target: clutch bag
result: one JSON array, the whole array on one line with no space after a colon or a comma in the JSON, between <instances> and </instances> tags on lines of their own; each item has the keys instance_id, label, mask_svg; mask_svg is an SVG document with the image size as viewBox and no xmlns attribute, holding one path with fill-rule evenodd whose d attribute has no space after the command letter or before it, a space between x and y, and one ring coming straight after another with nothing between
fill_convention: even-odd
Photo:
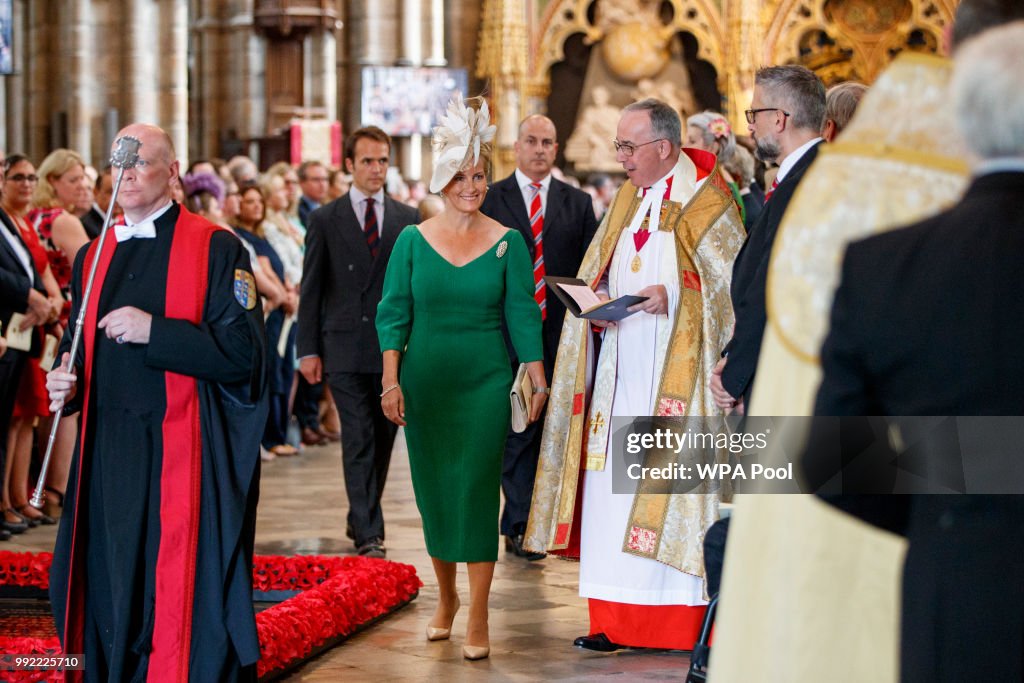
<instances>
[{"instance_id":1,"label":"clutch bag","mask_svg":"<svg viewBox=\"0 0 1024 683\"><path fill-rule=\"evenodd\" d=\"M511 412L511 421L512 429L518 433L524 432L529 423L530 408L532 404L533 386L525 364L520 364L510 392Z\"/></svg>"}]
</instances>

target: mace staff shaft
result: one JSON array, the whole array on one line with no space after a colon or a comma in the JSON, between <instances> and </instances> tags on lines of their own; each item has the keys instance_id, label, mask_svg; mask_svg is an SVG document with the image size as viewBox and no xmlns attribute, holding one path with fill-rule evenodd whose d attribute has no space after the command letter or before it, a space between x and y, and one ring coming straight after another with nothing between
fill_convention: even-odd
<instances>
[{"instance_id":1,"label":"mace staff shaft","mask_svg":"<svg viewBox=\"0 0 1024 683\"><path fill-rule=\"evenodd\" d=\"M72 370L81 341L88 302L91 296L106 235L112 221L113 212L125 170L136 166L139 160L138 151L142 142L133 136L123 136L117 140L111 158L111 165L118 170L111 197L98 238L98 242L78 311L67 364L63 369L68 372ZM29 502L36 509L42 508L46 480L58 429L63 412L63 400L54 415L37 483Z\"/></svg>"}]
</instances>

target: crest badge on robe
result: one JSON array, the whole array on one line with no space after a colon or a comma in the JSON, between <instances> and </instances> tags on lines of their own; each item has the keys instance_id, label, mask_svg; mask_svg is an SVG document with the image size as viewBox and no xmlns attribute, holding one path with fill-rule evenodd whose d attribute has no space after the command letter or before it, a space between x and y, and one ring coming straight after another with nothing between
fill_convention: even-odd
<instances>
[{"instance_id":1,"label":"crest badge on robe","mask_svg":"<svg viewBox=\"0 0 1024 683\"><path fill-rule=\"evenodd\" d=\"M254 277L251 273L243 269L236 269L234 275L234 296L237 302L246 310L252 310L255 306L258 299Z\"/></svg>"}]
</instances>

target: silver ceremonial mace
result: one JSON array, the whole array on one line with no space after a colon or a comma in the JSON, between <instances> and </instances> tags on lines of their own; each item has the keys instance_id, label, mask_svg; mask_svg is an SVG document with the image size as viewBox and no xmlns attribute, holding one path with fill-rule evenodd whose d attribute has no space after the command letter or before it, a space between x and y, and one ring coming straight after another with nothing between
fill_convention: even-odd
<instances>
[{"instance_id":1,"label":"silver ceremonial mace","mask_svg":"<svg viewBox=\"0 0 1024 683\"><path fill-rule=\"evenodd\" d=\"M111 166L118 171L111 198L98 239L98 244L90 269L75 325L75 330L70 349L67 366L63 370L70 372L73 368L78 348L80 344L84 325L84 320L88 302L90 298L107 231L110 225L115 204L125 170L135 167L139 161L138 152L142 144L139 139L131 136L124 136L115 141L115 146L110 159ZM29 502L36 509L42 508L46 478L58 428L63 410L63 403L55 413L37 483Z\"/></svg>"}]
</instances>

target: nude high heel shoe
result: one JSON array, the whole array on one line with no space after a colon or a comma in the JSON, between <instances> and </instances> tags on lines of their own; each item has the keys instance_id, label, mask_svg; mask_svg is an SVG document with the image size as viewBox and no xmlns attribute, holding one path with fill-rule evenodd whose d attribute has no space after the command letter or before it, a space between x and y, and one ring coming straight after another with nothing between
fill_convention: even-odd
<instances>
[{"instance_id":1,"label":"nude high heel shoe","mask_svg":"<svg viewBox=\"0 0 1024 683\"><path fill-rule=\"evenodd\" d=\"M460 606L460 603L457 598L455 608L452 614L452 618L447 627L433 627L428 624L426 628L426 636L428 641L436 641L449 639L451 634L451 626Z\"/></svg>"},{"instance_id":2,"label":"nude high heel shoe","mask_svg":"<svg viewBox=\"0 0 1024 683\"><path fill-rule=\"evenodd\" d=\"M465 643L462 649L463 657L467 660L473 661L483 659L488 657L490 652L489 642L489 638L485 638L486 645L472 645ZM467 640L470 633L475 631L467 624ZM472 614L470 618L472 621Z\"/></svg>"},{"instance_id":3,"label":"nude high heel shoe","mask_svg":"<svg viewBox=\"0 0 1024 683\"><path fill-rule=\"evenodd\" d=\"M489 646L478 646L464 645L462 649L464 658L471 661L483 659L488 657L490 650Z\"/></svg>"}]
</instances>

